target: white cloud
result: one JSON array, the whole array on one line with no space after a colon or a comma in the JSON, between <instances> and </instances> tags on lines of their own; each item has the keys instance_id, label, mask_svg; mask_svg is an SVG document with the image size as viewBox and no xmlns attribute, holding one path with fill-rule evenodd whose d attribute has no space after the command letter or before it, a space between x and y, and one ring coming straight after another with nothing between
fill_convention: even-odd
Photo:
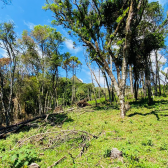
<instances>
[{"instance_id":1,"label":"white cloud","mask_svg":"<svg viewBox=\"0 0 168 168\"><path fill-rule=\"evenodd\" d=\"M166 58L165 57L161 55L160 51L157 51L158 59L160 62L165 63L166 62ZM151 59L151 60L154 64L155 62L155 51L153 51L150 53Z\"/></svg>"},{"instance_id":2,"label":"white cloud","mask_svg":"<svg viewBox=\"0 0 168 168\"><path fill-rule=\"evenodd\" d=\"M65 40L65 44L67 48L71 51L75 53L80 52L82 49L81 45L80 47L76 47L73 45L73 41L69 39L67 40Z\"/></svg>"},{"instance_id":3,"label":"white cloud","mask_svg":"<svg viewBox=\"0 0 168 168\"><path fill-rule=\"evenodd\" d=\"M0 58L5 57L3 58L7 58L8 57L6 51L4 49L0 48Z\"/></svg>"},{"instance_id":4,"label":"white cloud","mask_svg":"<svg viewBox=\"0 0 168 168\"><path fill-rule=\"evenodd\" d=\"M163 71L166 73L168 73L168 67L166 67Z\"/></svg>"},{"instance_id":5,"label":"white cloud","mask_svg":"<svg viewBox=\"0 0 168 168\"><path fill-rule=\"evenodd\" d=\"M167 73L168 72L168 68L167 66L164 70L163 67L167 60L163 55L161 55L160 51L157 51L158 60L159 62L159 66L160 70L162 70ZM151 54L152 68L155 74L156 70L156 65L155 52L153 51L152 50ZM160 80L161 84L164 84L165 80L165 76L160 72L159 71Z\"/></svg>"},{"instance_id":6,"label":"white cloud","mask_svg":"<svg viewBox=\"0 0 168 168\"><path fill-rule=\"evenodd\" d=\"M99 76L99 69L95 69L97 70L91 70L94 71L95 77L96 75L97 80L100 84L101 87L104 88L104 84L105 84L105 88L107 88L106 82L104 77L103 76L103 75L100 70L100 79ZM95 86L98 87L98 85L95 79L94 75L92 75L94 82Z\"/></svg>"},{"instance_id":7,"label":"white cloud","mask_svg":"<svg viewBox=\"0 0 168 168\"><path fill-rule=\"evenodd\" d=\"M115 44L116 45L112 45L112 48L118 50L120 47L119 46Z\"/></svg>"},{"instance_id":8,"label":"white cloud","mask_svg":"<svg viewBox=\"0 0 168 168\"><path fill-rule=\"evenodd\" d=\"M28 25L28 27L31 31L34 27L36 25L34 24L33 23L24 21L24 23L27 27Z\"/></svg>"},{"instance_id":9,"label":"white cloud","mask_svg":"<svg viewBox=\"0 0 168 168\"><path fill-rule=\"evenodd\" d=\"M168 82L168 81L164 75L160 72L159 71L160 80L161 78L160 83L163 84L164 84ZM167 67L165 68L164 68L163 72L168 73L168 67Z\"/></svg>"},{"instance_id":10,"label":"white cloud","mask_svg":"<svg viewBox=\"0 0 168 168\"><path fill-rule=\"evenodd\" d=\"M78 79L82 82L83 84L83 80L82 79Z\"/></svg>"}]
</instances>

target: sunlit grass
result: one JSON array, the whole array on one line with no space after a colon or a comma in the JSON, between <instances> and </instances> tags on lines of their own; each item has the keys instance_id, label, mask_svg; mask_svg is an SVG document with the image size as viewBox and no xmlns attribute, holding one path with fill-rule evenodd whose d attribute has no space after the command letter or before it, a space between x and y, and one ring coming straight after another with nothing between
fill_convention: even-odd
<instances>
[{"instance_id":1,"label":"sunlit grass","mask_svg":"<svg viewBox=\"0 0 168 168\"><path fill-rule=\"evenodd\" d=\"M80 138L76 138L69 140L65 138L64 142L55 145L53 149L43 149L45 142L39 143L34 141L27 143L34 145L34 149L38 152L39 160L35 162L43 168L46 168L63 157L66 156L56 167L73 167L116 167L118 166L124 168L128 167L131 168L137 167L148 168L167 168L168 166L168 114L168 98L164 97L154 97L154 105L148 106L145 99L138 102L131 101L131 109L127 112L127 116L122 121L120 118L120 113L116 103L107 108L106 104L99 104L99 107L87 107L87 112L76 110L67 114L70 120L61 125L52 126L48 123L41 127L22 132L8 136L6 140L0 140L0 150L2 158L0 161L0 167L8 167L8 160L4 161L3 160L4 155L9 155L9 161L11 156L8 152L10 150L19 151L18 142L26 138L39 133L47 132L53 132L64 130L82 130L99 137L97 139L90 136L90 139L84 141ZM117 148L123 152L123 160L113 160L108 156L108 152L113 148ZM87 147L84 151L82 156L79 155L82 149L84 142ZM103 103L104 99L101 99L99 103ZM45 124L41 120L38 124ZM94 104L94 101L91 101L90 104ZM54 132L51 136L56 136ZM24 144L21 148L25 148Z\"/></svg>"}]
</instances>

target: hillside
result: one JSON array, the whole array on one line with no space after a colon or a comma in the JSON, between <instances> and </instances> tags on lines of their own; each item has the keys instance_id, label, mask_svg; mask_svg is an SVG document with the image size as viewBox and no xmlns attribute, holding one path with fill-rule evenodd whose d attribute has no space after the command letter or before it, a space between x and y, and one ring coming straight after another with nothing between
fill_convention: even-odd
<instances>
[{"instance_id":1,"label":"hillside","mask_svg":"<svg viewBox=\"0 0 168 168\"><path fill-rule=\"evenodd\" d=\"M105 168L109 167L132 168L138 167L145 168L167 168L168 164L168 158L167 154L168 150L168 142L167 138L168 134L168 124L167 126L168 118L168 112L167 108L168 98L162 97L156 97L153 106L148 106L145 99L138 102L131 102L131 107L123 121L120 117L120 113L116 104L115 103L108 108L101 99L99 106L95 107L93 101L88 103L93 105L83 109L75 109L66 113L58 114L49 116L47 120L41 119L35 121L19 130L19 132L8 135L6 139L0 141L0 157L2 158L0 162L0 167L17 167L19 168L23 166L34 162L41 166L41 168L52 167L56 166L61 168L65 167L69 168L80 167L85 168L89 167L92 168L96 167ZM123 156L119 159L114 159L110 158L110 149L115 148L123 152Z\"/></svg>"},{"instance_id":2,"label":"hillside","mask_svg":"<svg viewBox=\"0 0 168 168\"><path fill-rule=\"evenodd\" d=\"M74 75L74 82L77 83L83 83L82 80L81 80ZM69 79L72 81L73 81L73 76Z\"/></svg>"}]
</instances>

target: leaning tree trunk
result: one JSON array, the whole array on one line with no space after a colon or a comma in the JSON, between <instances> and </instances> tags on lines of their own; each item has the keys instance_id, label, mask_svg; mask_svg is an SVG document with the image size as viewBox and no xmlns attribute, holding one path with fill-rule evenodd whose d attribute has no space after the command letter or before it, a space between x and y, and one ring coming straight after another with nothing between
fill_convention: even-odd
<instances>
[{"instance_id":1,"label":"leaning tree trunk","mask_svg":"<svg viewBox=\"0 0 168 168\"><path fill-rule=\"evenodd\" d=\"M95 87L93 86L94 97L96 105L97 108L97 102L95 90ZM91 69L89 64L87 63L88 68L89 67L91 75L92 83L94 86L92 74L93 73Z\"/></svg>"},{"instance_id":2,"label":"leaning tree trunk","mask_svg":"<svg viewBox=\"0 0 168 168\"><path fill-rule=\"evenodd\" d=\"M120 114L123 119L126 113L125 102L124 98L125 94L126 78L127 62L130 46L130 41L132 30L131 23L135 17L134 16L134 10L140 10L141 6L141 0L139 3L137 9L132 9L136 6L134 6L134 2L135 1L131 0L130 6L127 19L126 22L126 24L125 35L126 33L125 40L123 54L121 73L122 72L121 78L117 81L114 75L111 71L109 65L105 59L104 60L104 56L101 51L98 45L98 43L99 42L95 41L95 48L92 44L92 43L84 39L83 40L87 45L88 46L94 49L98 55L98 57L95 57L94 60L95 61L100 64L109 76L110 77L113 84L118 97L119 97L120 105ZM109 48L109 53L112 57L113 55L113 54ZM110 39L109 44L110 47L112 41ZM117 61L116 63L114 59L115 66L116 64L117 66ZM120 75L120 73L117 74Z\"/></svg>"},{"instance_id":3,"label":"leaning tree trunk","mask_svg":"<svg viewBox=\"0 0 168 168\"><path fill-rule=\"evenodd\" d=\"M101 90L100 83L100 67L99 70L99 82L96 83L99 83L99 100L100 98L100 88ZM96 80L97 80L95 75L94 75Z\"/></svg>"},{"instance_id":4,"label":"leaning tree trunk","mask_svg":"<svg viewBox=\"0 0 168 168\"><path fill-rule=\"evenodd\" d=\"M111 95L110 102L110 106L112 103L113 100L114 102L114 97L113 88L113 84L111 80L110 79L111 85L111 94L109 96ZM110 55L110 67L112 73L112 57Z\"/></svg>"},{"instance_id":5,"label":"leaning tree trunk","mask_svg":"<svg viewBox=\"0 0 168 168\"><path fill-rule=\"evenodd\" d=\"M90 67L90 70L93 75L95 79L97 84L98 84L100 90L101 89L102 90L105 98L106 98L106 95L104 91L101 87L100 84L97 79L95 74L94 73L91 69Z\"/></svg>"}]
</instances>

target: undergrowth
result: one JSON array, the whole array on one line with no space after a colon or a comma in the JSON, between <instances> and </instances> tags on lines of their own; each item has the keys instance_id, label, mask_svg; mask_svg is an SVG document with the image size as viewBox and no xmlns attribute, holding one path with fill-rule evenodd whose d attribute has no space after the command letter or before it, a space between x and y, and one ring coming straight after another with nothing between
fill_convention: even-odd
<instances>
[{"instance_id":1,"label":"undergrowth","mask_svg":"<svg viewBox=\"0 0 168 168\"><path fill-rule=\"evenodd\" d=\"M127 112L127 116L122 120L120 117L120 112L117 104L107 105L101 99L99 106L95 108L93 100L91 103L93 107L88 107L84 110L78 109L68 113L66 117L58 116L52 119L52 123L47 123L43 120L34 121L34 124L38 124L38 127L25 130L24 129L17 133L10 134L6 139L0 140L0 167L4 168L13 167L18 167L16 168L25 167L34 162L38 164L43 168L49 167L59 160L56 166L61 168L66 167L66 168L89 167L93 168L98 167L111 168L115 167L126 168L168 168L168 108L168 97L155 97L153 104L149 106L144 99L140 100L136 102L132 100L130 103L131 109ZM110 158L110 152L112 148L116 148L123 152L123 159L114 159ZM55 125L52 124L54 120L60 122L55 122ZM59 117L63 117L60 120Z\"/></svg>"}]
</instances>

